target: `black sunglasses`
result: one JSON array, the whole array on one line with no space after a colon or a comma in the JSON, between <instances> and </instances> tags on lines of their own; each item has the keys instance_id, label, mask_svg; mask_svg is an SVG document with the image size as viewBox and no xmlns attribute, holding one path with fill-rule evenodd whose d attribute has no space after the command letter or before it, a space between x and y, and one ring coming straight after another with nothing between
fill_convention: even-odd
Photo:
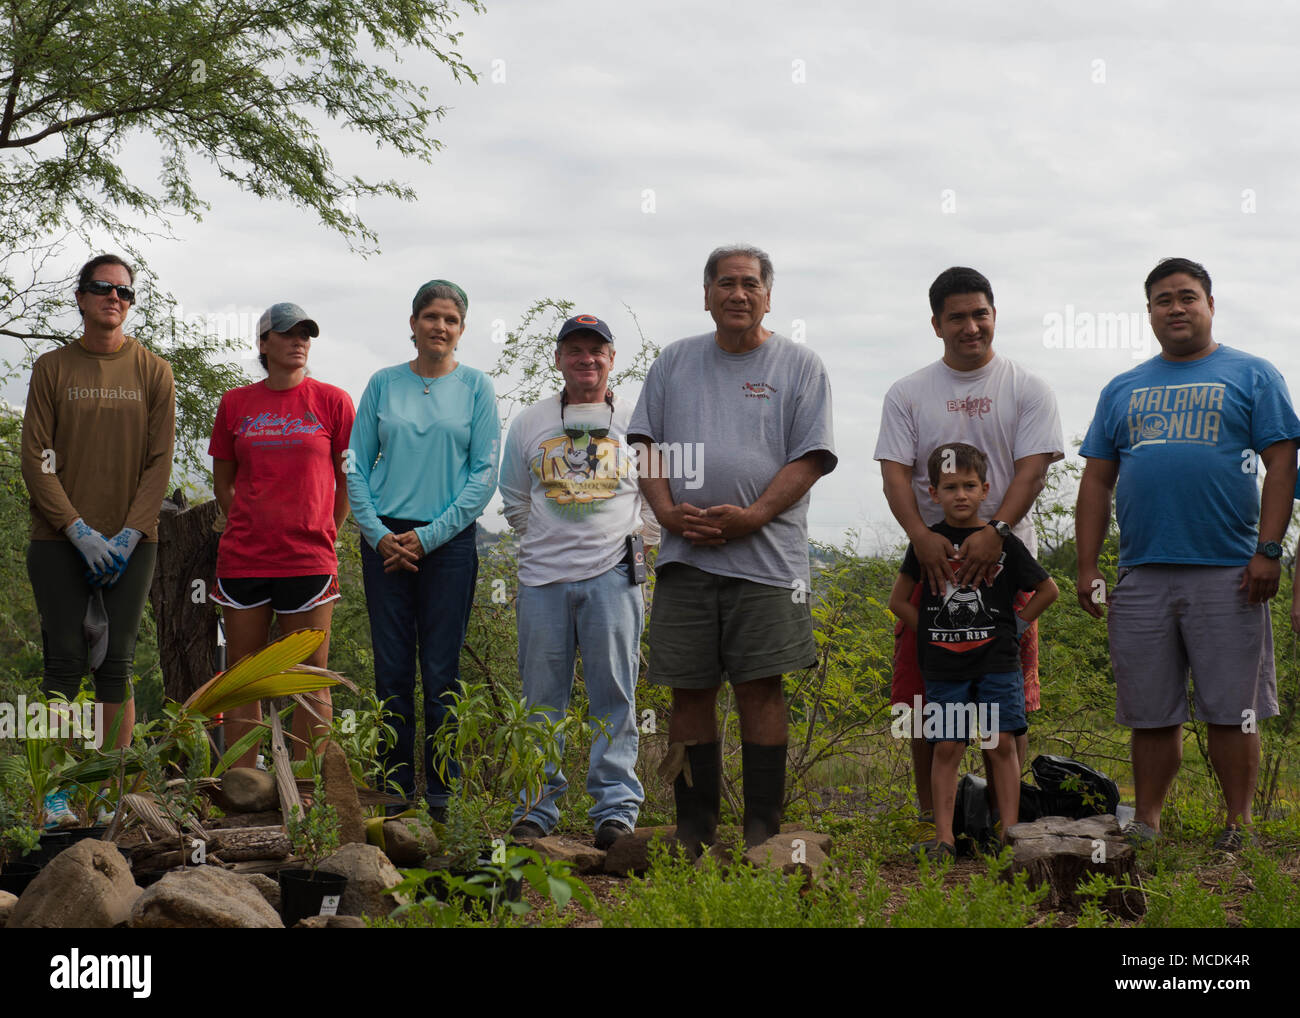
<instances>
[{"instance_id":1,"label":"black sunglasses","mask_svg":"<svg viewBox=\"0 0 1300 1018\"><path fill-rule=\"evenodd\" d=\"M607 392L605 400L610 410L610 425L605 428L582 429L578 428L572 429L565 427L564 413L568 403L567 391L563 391L561 395L561 420L563 432L570 440L577 441L585 435L598 439L607 437L612 426L614 412L612 392Z\"/></svg>"},{"instance_id":2,"label":"black sunglasses","mask_svg":"<svg viewBox=\"0 0 1300 1018\"><path fill-rule=\"evenodd\" d=\"M126 303L133 303L135 296L135 291L131 286L117 285L101 280L93 280L84 287L83 292L96 296L106 296L112 292L116 291L117 296Z\"/></svg>"}]
</instances>

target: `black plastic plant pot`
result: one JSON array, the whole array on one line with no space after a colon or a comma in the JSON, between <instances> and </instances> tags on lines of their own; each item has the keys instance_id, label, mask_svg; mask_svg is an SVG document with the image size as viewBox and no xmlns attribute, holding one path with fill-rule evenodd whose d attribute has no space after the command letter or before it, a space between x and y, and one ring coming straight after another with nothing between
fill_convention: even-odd
<instances>
[{"instance_id":1,"label":"black plastic plant pot","mask_svg":"<svg viewBox=\"0 0 1300 1018\"><path fill-rule=\"evenodd\" d=\"M286 928L291 928L301 919L323 914L332 915L337 914L338 904L347 883L347 877L321 871L314 872L306 869L285 869L278 872L281 891L281 916Z\"/></svg>"},{"instance_id":2,"label":"black plastic plant pot","mask_svg":"<svg viewBox=\"0 0 1300 1018\"><path fill-rule=\"evenodd\" d=\"M449 903L451 897L459 898L462 906L467 911L471 910L475 901L482 901L486 904L491 903L491 896L481 897L460 893L452 895L447 883L439 877L439 872L435 871L425 883L425 890L440 902ZM521 901L523 884L522 879L506 880L503 889L498 885L497 903ZM479 872L479 869L457 869L444 871L452 876L468 878ZM479 858L479 868L492 865L491 856L484 856Z\"/></svg>"},{"instance_id":3,"label":"black plastic plant pot","mask_svg":"<svg viewBox=\"0 0 1300 1018\"><path fill-rule=\"evenodd\" d=\"M40 834L40 843L38 849L27 856L27 861L43 866L47 864L58 854L73 844L72 836L66 831L48 831Z\"/></svg>"},{"instance_id":4,"label":"black plastic plant pot","mask_svg":"<svg viewBox=\"0 0 1300 1018\"><path fill-rule=\"evenodd\" d=\"M25 862L13 862L4 865L0 873L0 890L20 897L31 882L39 874L41 867L35 863Z\"/></svg>"},{"instance_id":5,"label":"black plastic plant pot","mask_svg":"<svg viewBox=\"0 0 1300 1018\"><path fill-rule=\"evenodd\" d=\"M83 840L92 839L102 840L103 835L107 830L107 825L97 825L93 826L69 829L62 832L69 836L69 845L78 843Z\"/></svg>"}]
</instances>

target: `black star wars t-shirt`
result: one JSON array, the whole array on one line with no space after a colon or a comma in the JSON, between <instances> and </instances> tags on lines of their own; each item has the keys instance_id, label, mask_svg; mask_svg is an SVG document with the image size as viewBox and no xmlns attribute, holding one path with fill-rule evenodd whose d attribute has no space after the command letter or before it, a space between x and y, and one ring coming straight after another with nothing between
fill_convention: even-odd
<instances>
[{"instance_id":1,"label":"black star wars t-shirt","mask_svg":"<svg viewBox=\"0 0 1300 1018\"><path fill-rule=\"evenodd\" d=\"M924 672L946 675L967 675L1015 671L1019 666L1019 650L1014 600L1018 591L1035 589L1048 575L1017 537L1007 536L991 585L984 584L977 588L947 584L939 596L932 594L924 581L913 546L909 545L900 571L918 582L922 590L917 638L919 668ZM981 528L955 528L942 521L929 528L949 539L956 547ZM955 570L958 560L949 560Z\"/></svg>"}]
</instances>

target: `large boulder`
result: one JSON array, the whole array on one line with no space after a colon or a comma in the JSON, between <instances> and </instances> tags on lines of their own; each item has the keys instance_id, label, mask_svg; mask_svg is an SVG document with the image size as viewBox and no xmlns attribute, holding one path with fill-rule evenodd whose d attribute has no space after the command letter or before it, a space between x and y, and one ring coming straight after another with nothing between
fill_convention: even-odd
<instances>
[{"instance_id":1,"label":"large boulder","mask_svg":"<svg viewBox=\"0 0 1300 1018\"><path fill-rule=\"evenodd\" d=\"M328 928L365 928L365 920L359 916L339 915L327 916L321 915L302 918L296 923L295 928L323 929Z\"/></svg>"},{"instance_id":2,"label":"large boulder","mask_svg":"<svg viewBox=\"0 0 1300 1018\"><path fill-rule=\"evenodd\" d=\"M396 867L418 867L423 865L428 857L437 853L439 846L436 834L431 828L412 819L391 819L383 822L384 852Z\"/></svg>"},{"instance_id":3,"label":"large boulder","mask_svg":"<svg viewBox=\"0 0 1300 1018\"><path fill-rule=\"evenodd\" d=\"M278 881L263 873L245 873L241 874L255 890L259 892L273 910L279 915L281 903L281 889Z\"/></svg>"},{"instance_id":4,"label":"large boulder","mask_svg":"<svg viewBox=\"0 0 1300 1018\"><path fill-rule=\"evenodd\" d=\"M12 912L18 901L18 897L10 892L0 891L0 928L4 928Z\"/></svg>"},{"instance_id":5,"label":"large boulder","mask_svg":"<svg viewBox=\"0 0 1300 1018\"><path fill-rule=\"evenodd\" d=\"M773 867L788 875L798 872L804 873L807 885L819 876L828 863L827 852L830 847L830 836L807 831L794 831L786 833L780 833L745 851L744 858L753 865Z\"/></svg>"},{"instance_id":6,"label":"large boulder","mask_svg":"<svg viewBox=\"0 0 1300 1018\"><path fill-rule=\"evenodd\" d=\"M227 812L239 814L278 810L279 798L274 778L269 772L254 768L231 768L225 772L221 779L221 786L212 793L214 800Z\"/></svg>"},{"instance_id":7,"label":"large boulder","mask_svg":"<svg viewBox=\"0 0 1300 1018\"><path fill-rule=\"evenodd\" d=\"M406 904L406 898L385 893L403 879L386 855L377 846L366 844L348 844L322 862L317 869L347 877L347 883L338 910L339 915L362 916L386 916L400 904Z\"/></svg>"},{"instance_id":8,"label":"large boulder","mask_svg":"<svg viewBox=\"0 0 1300 1018\"><path fill-rule=\"evenodd\" d=\"M546 859L569 863L578 874L592 874L604 871L607 852L588 844L565 837L552 835L534 841L528 846Z\"/></svg>"},{"instance_id":9,"label":"large boulder","mask_svg":"<svg viewBox=\"0 0 1300 1018\"><path fill-rule=\"evenodd\" d=\"M325 802L335 808L340 826L340 844L364 844L366 840L364 817L357 790L345 753L334 741L327 741L321 764L321 773Z\"/></svg>"},{"instance_id":10,"label":"large boulder","mask_svg":"<svg viewBox=\"0 0 1300 1018\"><path fill-rule=\"evenodd\" d=\"M1124 839L1115 815L1104 814L1077 820L1061 817L1047 817L1013 826L1007 833L1014 852L1011 874L1028 871L1031 888L1046 884L1050 888L1042 907L1076 913L1082 905L1081 896L1076 893L1078 883L1096 872L1115 882L1139 886L1135 851ZM1136 918L1145 913L1145 901L1141 891L1113 889L1100 904L1109 912L1122 918Z\"/></svg>"},{"instance_id":11,"label":"large boulder","mask_svg":"<svg viewBox=\"0 0 1300 1018\"><path fill-rule=\"evenodd\" d=\"M255 885L245 876L213 866L201 866L170 872L141 895L131 913L130 926L136 928L283 928L283 921Z\"/></svg>"},{"instance_id":12,"label":"large boulder","mask_svg":"<svg viewBox=\"0 0 1300 1018\"><path fill-rule=\"evenodd\" d=\"M7 928L110 928L127 923L141 890L135 883L129 864L112 842L87 839L63 851L44 867L20 898L8 920Z\"/></svg>"},{"instance_id":13,"label":"large boulder","mask_svg":"<svg viewBox=\"0 0 1300 1018\"><path fill-rule=\"evenodd\" d=\"M605 873L617 875L643 874L649 869L651 844L657 839L662 841L670 851L682 851L675 837L676 830L675 826L637 828L632 834L618 838L605 853L604 868Z\"/></svg>"}]
</instances>

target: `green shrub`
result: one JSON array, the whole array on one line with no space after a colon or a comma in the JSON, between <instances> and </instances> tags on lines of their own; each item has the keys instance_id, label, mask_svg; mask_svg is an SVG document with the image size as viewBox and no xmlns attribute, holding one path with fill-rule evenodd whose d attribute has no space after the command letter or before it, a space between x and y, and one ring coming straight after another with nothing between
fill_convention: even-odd
<instances>
[{"instance_id":1,"label":"green shrub","mask_svg":"<svg viewBox=\"0 0 1300 1018\"><path fill-rule=\"evenodd\" d=\"M631 879L623 902L599 909L603 925L612 928L742 928L765 927L798 928L850 928L883 926L882 909L890 891L880 880L873 861L863 869L864 890L855 892L852 878L839 872L827 872L808 889L802 874L785 875L775 869L746 865L737 850L730 865L723 866L708 855L698 865L657 845L652 847L652 867L645 877Z\"/></svg>"},{"instance_id":2,"label":"green shrub","mask_svg":"<svg viewBox=\"0 0 1300 1018\"><path fill-rule=\"evenodd\" d=\"M975 875L968 881L945 889L943 879L951 864L933 867L922 860L918 885L907 889L902 904L892 917L890 925L897 928L1024 928L1037 918L1037 905L1048 892L1045 886L1033 890L1028 887L1028 874L1022 871L1009 881L1001 876L1011 863L1011 851L1008 847L998 858L989 858L987 872Z\"/></svg>"}]
</instances>

